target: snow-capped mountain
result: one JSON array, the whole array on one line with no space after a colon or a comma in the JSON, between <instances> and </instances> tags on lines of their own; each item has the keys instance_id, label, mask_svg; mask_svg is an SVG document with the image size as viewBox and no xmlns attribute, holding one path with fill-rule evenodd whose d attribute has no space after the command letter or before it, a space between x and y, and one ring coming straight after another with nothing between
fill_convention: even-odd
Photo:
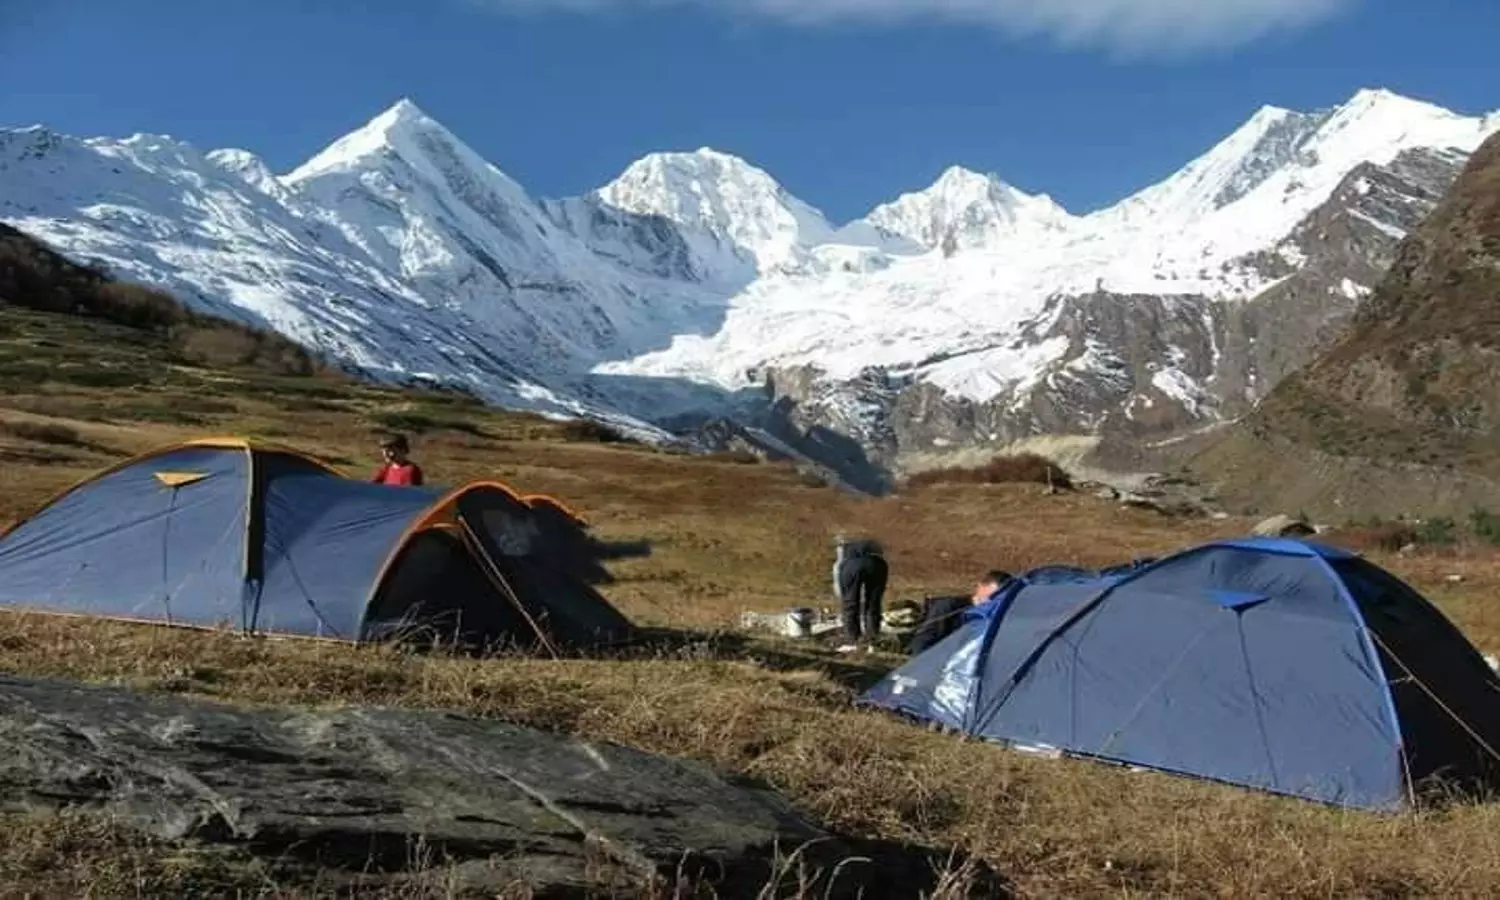
<instances>
[{"instance_id":1,"label":"snow-capped mountain","mask_svg":"<svg viewBox=\"0 0 1500 900\"><path fill-rule=\"evenodd\" d=\"M991 174L981 174L956 166L946 170L932 186L923 191L905 194L873 210L862 222L888 234L903 237L922 250L941 250L950 255L960 249L982 248L1006 241L1023 240L1061 231L1074 224L1073 217L1048 196L1029 196Z\"/></svg>"},{"instance_id":2,"label":"snow-capped mountain","mask_svg":"<svg viewBox=\"0 0 1500 900\"><path fill-rule=\"evenodd\" d=\"M734 156L704 148L692 153L654 153L630 165L622 175L593 195L601 205L637 215L662 217L680 226L700 262L707 264L702 274L706 279L739 288L760 275L804 269L809 249L829 242L833 231L821 212L786 192L769 174Z\"/></svg>"},{"instance_id":3,"label":"snow-capped mountain","mask_svg":"<svg viewBox=\"0 0 1500 900\"><path fill-rule=\"evenodd\" d=\"M1402 233L1423 215L1500 116L1468 117L1383 91L1361 91L1340 107L1306 114L1268 107L1180 172L1109 208L1078 216L992 176L952 167L927 189L904 195L839 228L749 162L715 150L648 155L603 187L577 198L538 199L406 100L282 176L245 150L201 151L165 136L78 140L39 127L0 132L0 217L74 257L173 291L191 304L266 324L378 376L456 381L498 403L612 419L659 437L652 427L734 415L793 447L817 430L853 441L882 466L909 452L1051 432L1156 433L1216 420L1255 400L1360 301Z\"/></svg>"}]
</instances>

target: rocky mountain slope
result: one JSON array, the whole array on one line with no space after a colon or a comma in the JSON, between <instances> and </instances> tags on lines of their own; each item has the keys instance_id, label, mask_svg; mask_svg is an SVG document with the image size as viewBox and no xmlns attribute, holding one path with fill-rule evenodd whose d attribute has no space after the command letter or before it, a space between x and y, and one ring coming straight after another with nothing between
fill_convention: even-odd
<instances>
[{"instance_id":1,"label":"rocky mountain slope","mask_svg":"<svg viewBox=\"0 0 1500 900\"><path fill-rule=\"evenodd\" d=\"M701 429L793 453L811 456L870 483L918 457L1054 434L1105 435L1138 447L1235 418L1342 325L1387 263L1397 241L1427 213L1479 141L1500 128L1500 114L1472 118L1373 89L1336 108L1307 114L1268 107L1179 173L1109 208L1080 216L991 176L951 168L929 189L907 194L839 227L748 162L711 149L646 156L609 184L578 198L539 200L406 100L282 176L245 150L201 151L165 136L78 140L38 127L0 132L0 217L80 260L175 293L197 307L272 327L365 373L386 379L454 381L501 405L606 419L653 441Z\"/></svg>"},{"instance_id":2,"label":"rocky mountain slope","mask_svg":"<svg viewBox=\"0 0 1500 900\"><path fill-rule=\"evenodd\" d=\"M1476 152L1438 209L1402 244L1387 277L1354 316L1348 331L1314 362L1284 379L1252 414L1194 460L1193 467L1216 476L1227 499L1261 507L1297 505L1319 515L1344 518L1411 513L1467 515L1476 507L1500 506L1500 240L1500 137L1492 137Z\"/></svg>"}]
</instances>

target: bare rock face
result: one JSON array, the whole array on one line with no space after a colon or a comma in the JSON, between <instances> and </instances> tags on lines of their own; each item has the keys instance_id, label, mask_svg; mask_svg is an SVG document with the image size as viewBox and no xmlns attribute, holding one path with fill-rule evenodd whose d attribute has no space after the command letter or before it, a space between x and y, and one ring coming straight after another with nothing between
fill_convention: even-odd
<instances>
[{"instance_id":1,"label":"bare rock face","mask_svg":"<svg viewBox=\"0 0 1500 900\"><path fill-rule=\"evenodd\" d=\"M1500 503L1500 383L1494 376L1500 361L1500 154L1500 137L1491 137L1476 151L1442 203L1401 245L1385 279L1357 309L1343 335L1309 364L1283 379L1255 410L1192 460L1193 470L1214 481L1227 498L1248 507L1296 504L1317 514L1346 519L1412 513L1462 515Z\"/></svg>"},{"instance_id":2,"label":"bare rock face","mask_svg":"<svg viewBox=\"0 0 1500 900\"><path fill-rule=\"evenodd\" d=\"M812 843L807 859L820 865L834 897L885 884L923 890L915 879L929 864L895 852L875 853L832 838L767 790L733 784L703 766L471 717L432 712L368 709L320 711L246 710L179 697L0 675L0 808L32 811L84 807L166 839L238 844L259 854L294 859L323 873L373 874L399 884L431 859L451 865L453 882L465 894L495 895L523 884L533 896L633 895L671 887L678 878L710 883L719 896L755 896L773 877L774 859ZM839 861L869 855L875 862L848 864L830 878Z\"/></svg>"}]
</instances>

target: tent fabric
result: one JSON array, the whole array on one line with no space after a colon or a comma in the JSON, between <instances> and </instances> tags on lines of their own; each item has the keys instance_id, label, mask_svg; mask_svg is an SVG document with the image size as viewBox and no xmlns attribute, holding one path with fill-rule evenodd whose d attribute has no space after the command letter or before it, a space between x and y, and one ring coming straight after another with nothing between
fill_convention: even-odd
<instances>
[{"instance_id":1,"label":"tent fabric","mask_svg":"<svg viewBox=\"0 0 1500 900\"><path fill-rule=\"evenodd\" d=\"M1219 542L1196 547L1116 577L1023 584L997 614L978 619L871 688L860 702L943 724L973 736L1211 779L1344 806L1388 810L1409 804L1423 780L1434 776L1467 783L1500 784L1500 681L1460 632L1417 592L1369 562L1337 549L1299 541L1270 539Z\"/></svg>"},{"instance_id":2,"label":"tent fabric","mask_svg":"<svg viewBox=\"0 0 1500 900\"><path fill-rule=\"evenodd\" d=\"M382 639L420 624L435 631L438 623L475 641L523 643L555 649L629 640L632 626L588 584L601 566L589 566L584 539L547 541L541 516L502 484L469 484L447 492L423 487L393 487L349 479L299 452L234 439L212 439L155 451L116 466L69 490L0 536L0 606L181 625L358 641ZM494 537L499 532L528 535L520 548Z\"/></svg>"},{"instance_id":3,"label":"tent fabric","mask_svg":"<svg viewBox=\"0 0 1500 900\"><path fill-rule=\"evenodd\" d=\"M188 446L107 473L83 488L70 491L0 540L0 601L71 613L133 619L162 620L207 627L246 626L242 597L249 490L249 460L246 454ZM170 487L156 477L158 472L191 472L204 476L184 486Z\"/></svg>"}]
</instances>

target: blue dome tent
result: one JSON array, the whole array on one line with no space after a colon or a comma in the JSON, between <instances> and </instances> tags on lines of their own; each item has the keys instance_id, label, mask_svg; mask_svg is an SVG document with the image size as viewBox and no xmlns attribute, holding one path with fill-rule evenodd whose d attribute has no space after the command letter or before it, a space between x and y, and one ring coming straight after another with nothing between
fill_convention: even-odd
<instances>
[{"instance_id":1,"label":"blue dome tent","mask_svg":"<svg viewBox=\"0 0 1500 900\"><path fill-rule=\"evenodd\" d=\"M1413 804L1418 788L1431 779L1482 786L1500 785L1500 682L1477 651L1435 607L1394 576L1354 554L1309 542L1277 538L1212 542L1145 565L1096 577L1013 582L988 615L973 616L962 628L874 685L859 701L985 739L1210 779L1353 808L1394 809Z\"/></svg>"},{"instance_id":2,"label":"blue dome tent","mask_svg":"<svg viewBox=\"0 0 1500 900\"><path fill-rule=\"evenodd\" d=\"M234 438L210 438L162 448L125 461L71 487L0 534L0 608L358 642L425 633L471 646L526 645L552 651L623 642L633 636L631 624L591 587L603 573L574 513L547 497L524 498L497 482L474 482L448 490L378 485L352 479L295 450Z\"/></svg>"}]
</instances>

